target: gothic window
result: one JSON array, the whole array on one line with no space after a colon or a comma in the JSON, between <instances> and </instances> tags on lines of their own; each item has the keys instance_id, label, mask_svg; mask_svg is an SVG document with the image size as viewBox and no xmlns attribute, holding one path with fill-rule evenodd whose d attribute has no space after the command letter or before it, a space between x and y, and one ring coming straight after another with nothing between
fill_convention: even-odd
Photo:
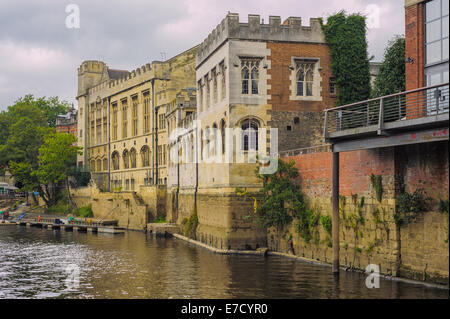
<instances>
[{"instance_id":1,"label":"gothic window","mask_svg":"<svg viewBox=\"0 0 450 319\"><path fill-rule=\"evenodd\" d=\"M137 96L134 96L132 99L132 135L135 136L138 134L138 100Z\"/></svg>"},{"instance_id":2,"label":"gothic window","mask_svg":"<svg viewBox=\"0 0 450 319\"><path fill-rule=\"evenodd\" d=\"M114 152L113 152L112 156L112 160L113 170L119 170L119 157L120 157L118 152L116 151Z\"/></svg>"},{"instance_id":3,"label":"gothic window","mask_svg":"<svg viewBox=\"0 0 450 319\"><path fill-rule=\"evenodd\" d=\"M130 151L130 160L131 168L136 168L136 151L133 147Z\"/></svg>"},{"instance_id":4,"label":"gothic window","mask_svg":"<svg viewBox=\"0 0 450 319\"><path fill-rule=\"evenodd\" d=\"M97 169L95 169L99 172L103 171L102 170L102 162L99 158L97 161Z\"/></svg>"},{"instance_id":5,"label":"gothic window","mask_svg":"<svg viewBox=\"0 0 450 319\"><path fill-rule=\"evenodd\" d=\"M206 93L206 108L208 109L210 106L210 81L208 76L205 77Z\"/></svg>"},{"instance_id":6,"label":"gothic window","mask_svg":"<svg viewBox=\"0 0 450 319\"><path fill-rule=\"evenodd\" d=\"M128 118L128 112L127 101L126 99L122 101L122 113L123 111L122 120L122 138L126 138L127 136Z\"/></svg>"},{"instance_id":7,"label":"gothic window","mask_svg":"<svg viewBox=\"0 0 450 319\"><path fill-rule=\"evenodd\" d=\"M315 63L307 62L298 62L297 65L297 96L313 96L313 89L314 71L314 67Z\"/></svg>"},{"instance_id":8,"label":"gothic window","mask_svg":"<svg viewBox=\"0 0 450 319\"><path fill-rule=\"evenodd\" d=\"M150 165L150 152L149 147L145 145L146 146L143 146L141 150L142 164L143 167L149 167Z\"/></svg>"},{"instance_id":9,"label":"gothic window","mask_svg":"<svg viewBox=\"0 0 450 319\"><path fill-rule=\"evenodd\" d=\"M129 169L130 167L130 161L129 154L128 150L124 150L123 153L123 157L124 169Z\"/></svg>"},{"instance_id":10,"label":"gothic window","mask_svg":"<svg viewBox=\"0 0 450 319\"><path fill-rule=\"evenodd\" d=\"M225 66L224 62L221 62L220 66L221 80L221 99L223 100L226 96L226 81Z\"/></svg>"},{"instance_id":11,"label":"gothic window","mask_svg":"<svg viewBox=\"0 0 450 319\"><path fill-rule=\"evenodd\" d=\"M248 151L249 150L258 150L258 132L259 124L256 120L252 119L248 119L243 122L241 127L242 131L242 150Z\"/></svg>"},{"instance_id":12,"label":"gothic window","mask_svg":"<svg viewBox=\"0 0 450 319\"><path fill-rule=\"evenodd\" d=\"M150 95L148 91L143 93L144 113L144 133L148 133L150 130Z\"/></svg>"},{"instance_id":13,"label":"gothic window","mask_svg":"<svg viewBox=\"0 0 450 319\"><path fill-rule=\"evenodd\" d=\"M242 94L259 94L259 66L260 62L259 59L241 59L241 72L242 90Z\"/></svg>"},{"instance_id":14,"label":"gothic window","mask_svg":"<svg viewBox=\"0 0 450 319\"><path fill-rule=\"evenodd\" d=\"M214 103L217 103L218 101L218 92L217 79L217 75L215 67L212 72L213 91L213 95Z\"/></svg>"},{"instance_id":15,"label":"gothic window","mask_svg":"<svg viewBox=\"0 0 450 319\"><path fill-rule=\"evenodd\" d=\"M117 140L118 136L118 112L117 103L116 103L112 105L113 109L113 140Z\"/></svg>"},{"instance_id":16,"label":"gothic window","mask_svg":"<svg viewBox=\"0 0 450 319\"><path fill-rule=\"evenodd\" d=\"M212 152L211 152L213 157L214 156L217 154L218 154L217 148L218 146L218 130L217 125L218 124L214 123L212 129L213 148Z\"/></svg>"},{"instance_id":17,"label":"gothic window","mask_svg":"<svg viewBox=\"0 0 450 319\"><path fill-rule=\"evenodd\" d=\"M108 171L108 161L105 157L105 159L103 159L103 169L104 171Z\"/></svg>"}]
</instances>

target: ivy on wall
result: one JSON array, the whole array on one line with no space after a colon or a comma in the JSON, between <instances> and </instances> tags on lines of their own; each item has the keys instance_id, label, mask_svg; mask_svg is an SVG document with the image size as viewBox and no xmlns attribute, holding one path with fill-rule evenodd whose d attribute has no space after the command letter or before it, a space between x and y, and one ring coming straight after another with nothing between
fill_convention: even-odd
<instances>
[{"instance_id":1,"label":"ivy on wall","mask_svg":"<svg viewBox=\"0 0 450 319\"><path fill-rule=\"evenodd\" d=\"M337 88L337 105L343 105L365 100L369 98L371 93L370 82L370 75L368 51L368 46L366 38L366 26L365 17L359 14L355 14L347 15L345 11L342 11L327 18L327 23L325 24L320 20L325 39L330 49L331 63L331 68L336 80Z\"/></svg>"}]
</instances>

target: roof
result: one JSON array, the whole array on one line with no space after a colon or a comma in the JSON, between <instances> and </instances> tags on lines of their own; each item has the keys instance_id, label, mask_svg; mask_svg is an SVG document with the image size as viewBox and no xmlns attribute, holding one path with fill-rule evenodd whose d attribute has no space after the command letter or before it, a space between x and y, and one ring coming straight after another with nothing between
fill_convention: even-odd
<instances>
[{"instance_id":1,"label":"roof","mask_svg":"<svg viewBox=\"0 0 450 319\"><path fill-rule=\"evenodd\" d=\"M115 80L113 79L118 79L123 77L124 76L128 75L130 72L126 70L111 69L109 68L107 69L109 78Z\"/></svg>"}]
</instances>

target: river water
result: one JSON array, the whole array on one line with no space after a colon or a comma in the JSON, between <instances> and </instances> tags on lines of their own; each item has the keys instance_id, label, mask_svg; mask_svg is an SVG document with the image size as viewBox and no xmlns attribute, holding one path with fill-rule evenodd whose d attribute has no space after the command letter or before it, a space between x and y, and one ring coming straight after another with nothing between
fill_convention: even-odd
<instances>
[{"instance_id":1,"label":"river water","mask_svg":"<svg viewBox=\"0 0 450 319\"><path fill-rule=\"evenodd\" d=\"M335 283L329 267L301 262L297 260L276 256L262 257L256 256L218 255L176 239L156 239L137 232L128 232L123 235L96 234L11 226L0 227L0 299L5 298L449 298L448 290L381 279L379 289L367 289L365 283L366 275L342 271L339 283Z\"/></svg>"}]
</instances>

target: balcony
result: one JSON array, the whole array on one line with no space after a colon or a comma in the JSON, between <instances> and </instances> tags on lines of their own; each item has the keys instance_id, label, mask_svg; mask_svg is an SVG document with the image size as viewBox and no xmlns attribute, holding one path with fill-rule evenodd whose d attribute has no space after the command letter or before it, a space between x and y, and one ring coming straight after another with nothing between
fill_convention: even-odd
<instances>
[{"instance_id":1,"label":"balcony","mask_svg":"<svg viewBox=\"0 0 450 319\"><path fill-rule=\"evenodd\" d=\"M446 83L417 89L381 97L325 110L325 122L324 131L325 141L333 144L333 152L391 146L441 140L448 140L449 112L449 82Z\"/></svg>"}]
</instances>

